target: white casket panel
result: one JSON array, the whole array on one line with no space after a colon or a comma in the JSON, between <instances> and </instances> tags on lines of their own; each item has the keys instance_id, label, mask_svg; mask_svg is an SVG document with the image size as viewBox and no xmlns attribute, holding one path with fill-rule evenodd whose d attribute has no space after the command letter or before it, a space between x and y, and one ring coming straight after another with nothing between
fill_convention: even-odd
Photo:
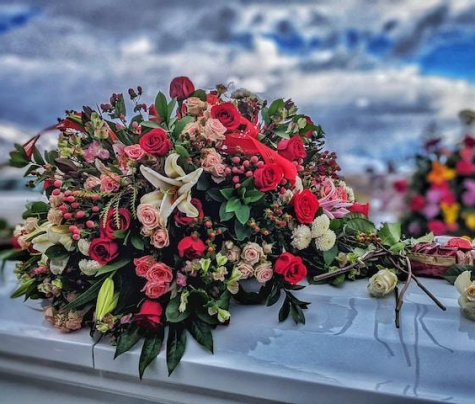
<instances>
[{"instance_id":1,"label":"white casket panel","mask_svg":"<svg viewBox=\"0 0 475 404\"><path fill-rule=\"evenodd\" d=\"M51 328L42 320L42 316L20 300L10 301L7 295L15 288L11 282L0 291L0 373L15 362L24 364L16 369L31 378L43 377L49 368L52 377L89 389L99 389L104 395L128 396L148 402L179 403L234 403L240 402L329 403L342 402L363 403L437 402L474 403L471 371L475 348L475 324L461 317L455 288L444 281L428 279L423 282L447 307L446 313L440 310L413 284L408 291L401 314L401 329L394 328L394 296L375 300L366 294L366 281L351 282L337 288L326 285L310 287L296 293L299 299L313 302L306 312L307 324L297 326L290 320L278 324L279 303L270 308L234 306L230 326L218 328L214 333L215 354L211 355L189 337L187 350L181 363L171 377L167 377L164 351L147 370L141 383L137 376L140 345L113 361L114 348L104 340L96 345L86 332L64 335ZM28 358L32 364L28 370Z\"/></svg>"}]
</instances>

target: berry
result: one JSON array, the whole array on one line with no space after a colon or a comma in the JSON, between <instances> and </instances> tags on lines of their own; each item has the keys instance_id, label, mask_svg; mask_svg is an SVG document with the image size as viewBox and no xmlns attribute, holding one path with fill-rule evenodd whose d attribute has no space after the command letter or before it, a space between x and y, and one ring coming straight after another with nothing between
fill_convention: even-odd
<instances>
[{"instance_id":1,"label":"berry","mask_svg":"<svg viewBox=\"0 0 475 404\"><path fill-rule=\"evenodd\" d=\"M72 236L73 240L77 241L80 240L80 234L75 234Z\"/></svg>"},{"instance_id":2,"label":"berry","mask_svg":"<svg viewBox=\"0 0 475 404\"><path fill-rule=\"evenodd\" d=\"M55 180L53 184L55 186L53 187L60 188L62 186L63 182L60 180Z\"/></svg>"},{"instance_id":3,"label":"berry","mask_svg":"<svg viewBox=\"0 0 475 404\"><path fill-rule=\"evenodd\" d=\"M95 213L99 212L100 208L97 206L93 206L91 210L93 210L91 211Z\"/></svg>"},{"instance_id":4,"label":"berry","mask_svg":"<svg viewBox=\"0 0 475 404\"><path fill-rule=\"evenodd\" d=\"M86 223L86 227L91 228L93 228L95 225L94 221L90 220L89 219Z\"/></svg>"},{"instance_id":5,"label":"berry","mask_svg":"<svg viewBox=\"0 0 475 404\"><path fill-rule=\"evenodd\" d=\"M59 189L55 189L52 191L52 195L57 196L61 194L60 190Z\"/></svg>"},{"instance_id":6,"label":"berry","mask_svg":"<svg viewBox=\"0 0 475 404\"><path fill-rule=\"evenodd\" d=\"M80 210L81 211L77 211L75 215L76 218L80 219L84 217L85 216L85 212Z\"/></svg>"}]
</instances>

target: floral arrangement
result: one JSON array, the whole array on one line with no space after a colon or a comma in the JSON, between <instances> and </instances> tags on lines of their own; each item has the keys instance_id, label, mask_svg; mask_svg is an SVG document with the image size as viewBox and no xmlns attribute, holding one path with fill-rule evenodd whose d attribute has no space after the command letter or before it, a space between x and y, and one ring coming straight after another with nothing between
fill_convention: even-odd
<instances>
[{"instance_id":1,"label":"floral arrangement","mask_svg":"<svg viewBox=\"0 0 475 404\"><path fill-rule=\"evenodd\" d=\"M89 325L91 332L110 336L116 347L116 357L129 350L140 340L144 339L139 365L140 376L160 352L165 339L168 370L172 373L184 353L188 334L213 353L212 329L231 322L231 299L243 304L282 304L277 320L284 321L290 316L296 323L305 323L305 311L309 304L296 296L306 280L311 284L327 281L337 285L346 280L369 277L368 292L376 298L396 292L396 326L406 287L412 279L422 286L412 272L406 253L417 240L401 240L400 224L384 224L379 230L367 218L369 206L356 203L352 190L340 177L335 154L323 150L324 132L290 100L278 99L270 104L246 90L237 90L228 97L226 87L220 84L212 91L197 90L187 77L172 80L169 101L161 91L151 106L141 102L143 88L128 90L135 116L127 120L126 103L123 94L115 94L97 111L85 106L81 112L69 111L56 127L60 132L57 150L40 153L36 145L40 134L11 153L11 165L27 168L27 174L36 177L31 186L42 184L49 202L30 203L24 214L25 222L17 227L15 234L19 249L8 258L19 261L15 269L21 284L12 296L45 300L45 320L66 333ZM396 286L399 280L406 283L400 292Z\"/></svg>"},{"instance_id":2,"label":"floral arrangement","mask_svg":"<svg viewBox=\"0 0 475 404\"><path fill-rule=\"evenodd\" d=\"M430 231L436 235L448 235L473 236L475 228L475 138L467 134L460 143L453 150L442 145L440 138L431 139L425 145L425 153L416 157L416 170L409 184L402 180L394 185L402 192L407 192L406 197L408 212L402 219L403 228L407 235L418 236Z\"/></svg>"}]
</instances>

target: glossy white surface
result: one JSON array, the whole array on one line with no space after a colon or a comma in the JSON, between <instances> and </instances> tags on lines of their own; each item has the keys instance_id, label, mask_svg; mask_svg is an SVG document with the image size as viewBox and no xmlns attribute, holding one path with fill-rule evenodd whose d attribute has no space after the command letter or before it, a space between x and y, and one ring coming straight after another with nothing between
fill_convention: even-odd
<instances>
[{"instance_id":1,"label":"glossy white surface","mask_svg":"<svg viewBox=\"0 0 475 404\"><path fill-rule=\"evenodd\" d=\"M442 280L425 279L424 283L448 307L446 312L441 311L414 284L408 291L401 314L401 330L394 327L394 296L376 300L367 296L365 280L335 288L327 285L309 287L295 294L301 299L313 302L306 312L307 324L297 326L290 320L279 324L277 318L279 303L271 308L234 306L231 326L218 328L215 333L215 355L210 354L188 337L188 347L182 362L171 377L167 377L164 351L146 372L142 383L138 382L137 371L140 346L113 361L113 349L105 340L93 347L93 342L85 332L67 335L61 334L44 323L40 314L28 308L20 301L9 301L4 291L13 287L0 287L0 357L5 353L60 362L66 369L74 364L90 368L92 373L75 382L87 386L96 384L115 393L163 402L250 402L268 400L272 402L319 403L351 402L356 403L442 402L459 403L473 403L472 357L475 350L475 324L461 317L455 288ZM25 372L33 372L24 366Z\"/></svg>"}]
</instances>

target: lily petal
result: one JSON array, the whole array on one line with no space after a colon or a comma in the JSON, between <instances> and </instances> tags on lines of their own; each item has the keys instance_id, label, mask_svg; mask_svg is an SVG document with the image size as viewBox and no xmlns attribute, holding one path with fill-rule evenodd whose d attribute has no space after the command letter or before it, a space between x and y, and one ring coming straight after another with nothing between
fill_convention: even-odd
<instances>
[{"instance_id":1,"label":"lily petal","mask_svg":"<svg viewBox=\"0 0 475 404\"><path fill-rule=\"evenodd\" d=\"M181 182L171 178L168 178L151 169L152 168L142 165L141 164L140 170L145 179L158 189L166 190L174 186L180 186Z\"/></svg>"},{"instance_id":2,"label":"lily petal","mask_svg":"<svg viewBox=\"0 0 475 404\"><path fill-rule=\"evenodd\" d=\"M165 162L165 172L167 176L171 178L184 177L186 174L182 167L178 165L178 160L180 156L179 154L175 153L173 153L168 156Z\"/></svg>"}]
</instances>

